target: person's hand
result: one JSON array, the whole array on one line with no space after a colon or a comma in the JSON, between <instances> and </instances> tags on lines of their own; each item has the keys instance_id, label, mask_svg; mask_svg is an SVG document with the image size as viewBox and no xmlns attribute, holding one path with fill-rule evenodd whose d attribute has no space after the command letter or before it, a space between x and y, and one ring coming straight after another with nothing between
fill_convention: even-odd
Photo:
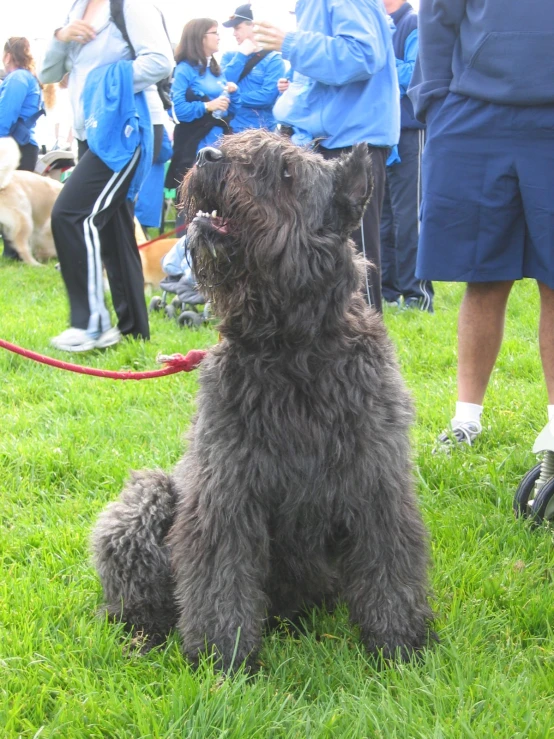
<instances>
[{"instance_id":1,"label":"person's hand","mask_svg":"<svg viewBox=\"0 0 554 739\"><path fill-rule=\"evenodd\" d=\"M238 88L237 84L231 81L227 83L225 88L228 93L231 94L235 93L238 89Z\"/></svg>"},{"instance_id":2,"label":"person's hand","mask_svg":"<svg viewBox=\"0 0 554 739\"><path fill-rule=\"evenodd\" d=\"M72 42L76 42L84 45L94 39L96 36L94 29L90 24L80 20L75 20L55 32L55 37L60 41L65 43Z\"/></svg>"},{"instance_id":3,"label":"person's hand","mask_svg":"<svg viewBox=\"0 0 554 739\"><path fill-rule=\"evenodd\" d=\"M205 104L206 110L213 113L215 110L227 111L230 103L230 99L224 96L220 96L210 101Z\"/></svg>"},{"instance_id":4,"label":"person's hand","mask_svg":"<svg viewBox=\"0 0 554 739\"><path fill-rule=\"evenodd\" d=\"M277 86L279 93L284 93L288 88L290 83L288 79L284 78L280 78L277 82Z\"/></svg>"},{"instance_id":5,"label":"person's hand","mask_svg":"<svg viewBox=\"0 0 554 739\"><path fill-rule=\"evenodd\" d=\"M238 51L246 56L247 56L257 51L258 49L257 45L253 41L253 40L247 37L238 47Z\"/></svg>"},{"instance_id":6,"label":"person's hand","mask_svg":"<svg viewBox=\"0 0 554 739\"><path fill-rule=\"evenodd\" d=\"M254 27L254 38L256 42L261 49L275 51L281 51L286 32L276 27L269 23L261 21L255 24Z\"/></svg>"}]
</instances>

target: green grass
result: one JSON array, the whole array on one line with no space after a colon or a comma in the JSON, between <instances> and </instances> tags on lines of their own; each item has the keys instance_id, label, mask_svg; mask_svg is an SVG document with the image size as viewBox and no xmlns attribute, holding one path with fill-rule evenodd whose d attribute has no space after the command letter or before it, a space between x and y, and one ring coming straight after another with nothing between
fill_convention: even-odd
<instances>
[{"instance_id":1,"label":"green grass","mask_svg":"<svg viewBox=\"0 0 554 739\"><path fill-rule=\"evenodd\" d=\"M554 737L554 554L552 530L533 530L511 516L511 498L520 478L536 462L530 448L546 420L546 400L537 348L538 297L533 283L517 284L510 302L505 343L487 395L486 433L475 447L450 456L431 456L434 439L451 415L455 398L456 324L461 286L437 285L436 315L388 311L385 318L419 413L413 435L418 490L423 514L431 535L434 566L432 574L440 645L415 663L382 670L365 655L343 609L333 615L313 613L306 635L275 633L264 640L259 675L222 679L207 661L195 674L182 659L177 638L145 657L128 654L119 630L96 617L102 591L89 561L88 538L97 514L120 490L131 468L158 466L169 469L179 457L194 407L195 373L139 382L113 382L61 372L0 350L0 738L217 738L392 737L451 738L464 737ZM61 278L52 265L39 269L0 263L0 338L55 356L47 341L66 327L67 305ZM156 354L209 346L218 339L215 330L186 331L154 314L150 344L129 343L75 360L95 367L153 369Z\"/></svg>"}]
</instances>

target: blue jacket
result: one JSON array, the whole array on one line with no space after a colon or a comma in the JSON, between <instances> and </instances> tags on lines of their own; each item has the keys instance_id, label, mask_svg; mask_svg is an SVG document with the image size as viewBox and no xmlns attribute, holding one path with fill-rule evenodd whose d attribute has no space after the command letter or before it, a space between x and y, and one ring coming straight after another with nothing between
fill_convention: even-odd
<instances>
[{"instance_id":1,"label":"blue jacket","mask_svg":"<svg viewBox=\"0 0 554 739\"><path fill-rule=\"evenodd\" d=\"M400 100L395 57L391 38L392 30L381 0L298 0L296 7L297 31L286 34L282 49L283 58L289 60L294 70L310 78L313 82L290 112L287 124L308 131L315 137L323 138L322 145L331 149L366 142L376 146L392 146L398 143L400 128ZM289 88L281 98L289 94Z\"/></svg>"},{"instance_id":2,"label":"blue jacket","mask_svg":"<svg viewBox=\"0 0 554 739\"><path fill-rule=\"evenodd\" d=\"M87 77L83 91L83 103L87 141L91 151L103 161L113 172L119 172L129 163L138 146L141 150L140 159L127 195L128 199L135 200L152 164L153 148L153 133L149 110L144 92L133 93L133 63L130 59L111 64L98 67L90 71Z\"/></svg>"},{"instance_id":3,"label":"blue jacket","mask_svg":"<svg viewBox=\"0 0 554 739\"><path fill-rule=\"evenodd\" d=\"M135 204L135 215L141 226L157 228L161 227L164 196L165 163L170 159L173 153L173 149L167 132L164 127L162 143L158 157L154 162L141 188Z\"/></svg>"},{"instance_id":4,"label":"blue jacket","mask_svg":"<svg viewBox=\"0 0 554 739\"><path fill-rule=\"evenodd\" d=\"M217 77L207 68L204 73L200 75L200 69L191 65L186 60L176 65L171 91L174 112L178 121L189 123L204 116L206 112L205 105L201 100L187 101L186 94L189 89L197 96L202 97L206 96L211 100L219 96L228 81L224 73ZM209 131L199 144L198 149L215 144L222 132L221 128L216 126ZM239 89L230 96L230 105L223 119L236 112L241 99Z\"/></svg>"},{"instance_id":5,"label":"blue jacket","mask_svg":"<svg viewBox=\"0 0 554 739\"><path fill-rule=\"evenodd\" d=\"M240 86L241 103L231 122L232 130L237 133L250 128L265 128L272 131L276 124L272 112L273 106L278 96L277 82L285 73L285 66L281 54L272 52L259 61L253 69L239 83L239 78L247 62L254 54L247 56L239 52L227 52L222 56L221 66L227 79L234 82Z\"/></svg>"},{"instance_id":6,"label":"blue jacket","mask_svg":"<svg viewBox=\"0 0 554 739\"><path fill-rule=\"evenodd\" d=\"M9 135L12 128L19 119L24 120L35 114L40 110L42 101L40 87L37 79L32 73L24 69L18 69L9 73L0 85L0 137L5 137ZM35 134L35 125L31 125L29 143L37 145ZM18 132L14 132L14 139L21 145L28 143L19 139Z\"/></svg>"},{"instance_id":7,"label":"blue jacket","mask_svg":"<svg viewBox=\"0 0 554 739\"><path fill-rule=\"evenodd\" d=\"M419 15L420 52L409 93L419 120L425 121L428 108L435 102L443 100L450 91L468 97L499 104L516 105L545 105L554 103L554 3L549 0L421 0Z\"/></svg>"},{"instance_id":8,"label":"blue jacket","mask_svg":"<svg viewBox=\"0 0 554 739\"><path fill-rule=\"evenodd\" d=\"M398 10L391 14L396 31L393 36L393 45L395 53L401 100L401 129L420 129L424 127L415 117L412 103L407 95L407 91L411 81L416 61L418 50L418 18L417 14L409 3L405 2Z\"/></svg>"}]
</instances>

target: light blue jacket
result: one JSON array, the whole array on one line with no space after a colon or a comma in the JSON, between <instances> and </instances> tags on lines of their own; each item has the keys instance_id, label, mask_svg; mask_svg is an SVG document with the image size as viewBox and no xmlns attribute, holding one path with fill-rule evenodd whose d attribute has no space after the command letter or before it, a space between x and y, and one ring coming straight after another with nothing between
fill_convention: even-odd
<instances>
[{"instance_id":1,"label":"light blue jacket","mask_svg":"<svg viewBox=\"0 0 554 739\"><path fill-rule=\"evenodd\" d=\"M41 95L39 83L33 74L25 69L18 69L9 73L0 85L0 137L5 137L9 135L12 128L18 119L25 120L37 113L41 105ZM35 128L33 124L30 128L30 144L38 145L34 134ZM13 137L18 140L17 132ZM19 145L26 142L18 141Z\"/></svg>"},{"instance_id":2,"label":"light blue jacket","mask_svg":"<svg viewBox=\"0 0 554 739\"><path fill-rule=\"evenodd\" d=\"M83 92L83 105L87 140L90 150L104 162L113 172L119 172L130 162L137 147L141 149L140 159L127 195L128 199L135 200L141 186L151 167L153 152L153 131L149 111L144 92L134 93L133 78L133 61L125 60L93 69L88 75Z\"/></svg>"},{"instance_id":3,"label":"light blue jacket","mask_svg":"<svg viewBox=\"0 0 554 739\"><path fill-rule=\"evenodd\" d=\"M385 12L382 0L298 0L296 7L297 31L286 34L282 49L283 58L289 60L293 69L310 78L312 83L289 114L288 120L280 122L309 131L314 138L321 137L326 148L338 148L364 142L377 146L391 147L398 143L400 132L400 97L390 21ZM289 95L290 86L282 97Z\"/></svg>"},{"instance_id":4,"label":"light blue jacket","mask_svg":"<svg viewBox=\"0 0 554 739\"><path fill-rule=\"evenodd\" d=\"M281 55L276 52L272 52L259 61L256 65L243 79L239 81L240 76L246 64L253 55L245 55L239 52L227 52L222 56L221 65L227 80L234 82L240 86L241 103L231 122L232 129L236 134L249 128L265 128L272 131L276 124L272 112L273 106L278 96L277 82L285 73L285 65Z\"/></svg>"}]
</instances>

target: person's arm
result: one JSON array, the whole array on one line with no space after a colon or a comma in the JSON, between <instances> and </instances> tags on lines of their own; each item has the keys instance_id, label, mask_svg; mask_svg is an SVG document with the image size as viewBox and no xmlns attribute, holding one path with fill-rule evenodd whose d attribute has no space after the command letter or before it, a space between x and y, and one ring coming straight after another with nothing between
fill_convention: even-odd
<instances>
[{"instance_id":1,"label":"person's arm","mask_svg":"<svg viewBox=\"0 0 554 739\"><path fill-rule=\"evenodd\" d=\"M328 36L320 32L300 31L286 33L277 47L271 40L274 35L273 30L269 24L259 23L255 37L262 47L281 50L284 58L290 61L292 67L299 72L321 83L336 86L369 79L385 66L390 40L390 36L383 10L365 3L359 3L352 0L333 3L331 12L332 34ZM264 40L264 32L268 40Z\"/></svg>"},{"instance_id":2,"label":"person's arm","mask_svg":"<svg viewBox=\"0 0 554 739\"><path fill-rule=\"evenodd\" d=\"M404 59L396 59L396 65L401 96L403 98L406 94L412 78L418 52L418 30L414 29L407 38L404 47Z\"/></svg>"},{"instance_id":3,"label":"person's arm","mask_svg":"<svg viewBox=\"0 0 554 739\"><path fill-rule=\"evenodd\" d=\"M71 21L69 16L60 28L55 30L46 49L40 68L37 72L37 77L43 84L60 82L68 71L66 67L66 60L68 49L68 43L63 41L58 38L58 33L64 29L69 28Z\"/></svg>"},{"instance_id":4,"label":"person's arm","mask_svg":"<svg viewBox=\"0 0 554 739\"><path fill-rule=\"evenodd\" d=\"M239 77L243 70L247 60L247 56L238 52L234 52L225 52L222 57L220 66L227 80L238 84Z\"/></svg>"},{"instance_id":5,"label":"person's arm","mask_svg":"<svg viewBox=\"0 0 554 739\"><path fill-rule=\"evenodd\" d=\"M197 100L190 102L186 100L186 93L198 73L187 63L184 62L177 65L174 76L171 88L171 97L176 118L181 122L190 122L203 116L206 112L206 106L204 102Z\"/></svg>"},{"instance_id":6,"label":"person's arm","mask_svg":"<svg viewBox=\"0 0 554 739\"><path fill-rule=\"evenodd\" d=\"M419 15L419 53L408 94L414 105L416 116L420 121L425 122L427 110L433 102L444 99L448 93L453 76L452 63L454 48L459 34L460 26L465 14L467 0L421 0Z\"/></svg>"},{"instance_id":7,"label":"person's arm","mask_svg":"<svg viewBox=\"0 0 554 739\"><path fill-rule=\"evenodd\" d=\"M259 63L260 66L263 65L263 83L259 86L246 92L243 90L241 96L241 103L243 107L256 108L268 107L273 105L279 93L277 86L278 80L284 76L285 72L285 66L282 57L276 54L270 58Z\"/></svg>"},{"instance_id":8,"label":"person's arm","mask_svg":"<svg viewBox=\"0 0 554 739\"><path fill-rule=\"evenodd\" d=\"M21 116L21 109L29 89L24 79L21 79L17 74L13 73L5 79L0 88L0 137L8 136L12 127Z\"/></svg>"},{"instance_id":9,"label":"person's arm","mask_svg":"<svg viewBox=\"0 0 554 739\"><path fill-rule=\"evenodd\" d=\"M161 13L150 0L125 0L123 8L127 32L135 53L133 64L134 93L139 92L169 76L173 68L173 56L170 42L163 24Z\"/></svg>"}]
</instances>

